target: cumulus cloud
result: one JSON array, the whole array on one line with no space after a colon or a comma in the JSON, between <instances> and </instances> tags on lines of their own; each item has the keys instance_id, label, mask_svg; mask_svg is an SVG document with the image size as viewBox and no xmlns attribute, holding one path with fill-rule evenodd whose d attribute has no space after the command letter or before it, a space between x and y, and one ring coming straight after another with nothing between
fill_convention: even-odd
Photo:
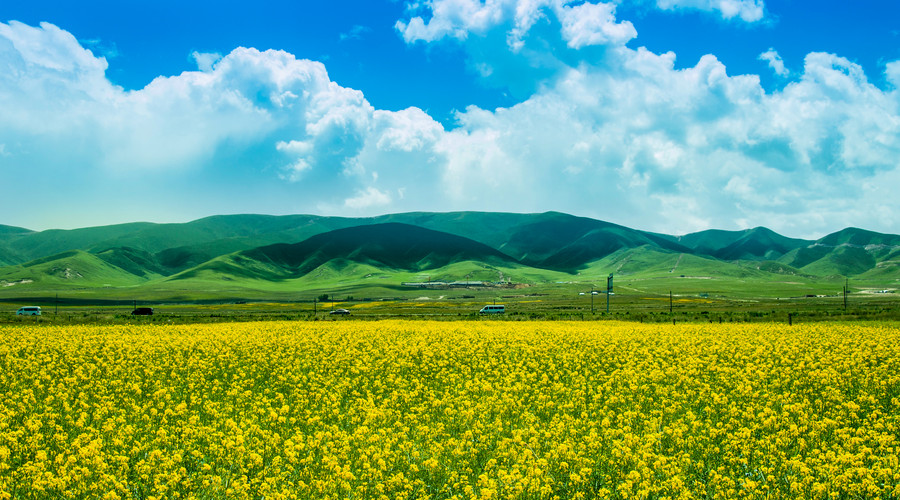
<instances>
[{"instance_id":1,"label":"cumulus cloud","mask_svg":"<svg viewBox=\"0 0 900 500\"><path fill-rule=\"evenodd\" d=\"M656 3L659 8L664 10L687 9L694 9L704 11L718 12L724 19L739 18L746 22L756 22L763 19L765 12L764 2L761 0L657 0Z\"/></svg>"},{"instance_id":2,"label":"cumulus cloud","mask_svg":"<svg viewBox=\"0 0 900 500\"><path fill-rule=\"evenodd\" d=\"M616 22L615 13L615 5L608 3L583 3L583 4L572 6L559 5L557 14L562 24L562 35L570 47L577 48L592 45L621 45L637 36L636 30L630 22Z\"/></svg>"},{"instance_id":3,"label":"cumulus cloud","mask_svg":"<svg viewBox=\"0 0 900 500\"><path fill-rule=\"evenodd\" d=\"M890 197L863 197L866 180L900 171L900 120L897 91L883 91L870 84L858 66L835 55L814 53L807 57L802 78L779 92L766 95L755 76L729 76L724 65L712 56L703 57L696 66L677 70L671 54L656 55L646 50L617 49L615 72L581 65L540 93L512 108L492 111L472 109L460 115L461 128L449 132L442 151L447 157L445 180L454 196L488 196L488 190L518 192L521 199L544 198L541 204L623 221L655 221L653 229L670 232L686 232L707 227L767 224L792 234L809 231L811 226L860 224L867 211L886 206L900 208ZM485 176L502 185L485 189ZM574 189L579 195L569 200Z\"/></svg>"},{"instance_id":4,"label":"cumulus cloud","mask_svg":"<svg viewBox=\"0 0 900 500\"><path fill-rule=\"evenodd\" d=\"M212 71L214 64L222 58L222 55L218 53L208 53L193 51L191 54L191 58L195 61L200 71L207 72Z\"/></svg>"},{"instance_id":5,"label":"cumulus cloud","mask_svg":"<svg viewBox=\"0 0 900 500\"><path fill-rule=\"evenodd\" d=\"M574 4L573 0L500 0L483 2L479 0L435 0L427 3L427 10L430 15L429 20L417 15L406 21L398 21L395 26L407 43L418 41L432 42L444 38L466 39L470 33L482 35L494 28L501 27L507 31L507 45L514 50L520 50L524 44L524 39L535 24L549 13L562 22L561 37L571 46L577 48L586 45L623 44L636 36L636 32L631 22L617 22L615 16L615 4L611 2L587 2Z\"/></svg>"},{"instance_id":6,"label":"cumulus cloud","mask_svg":"<svg viewBox=\"0 0 900 500\"><path fill-rule=\"evenodd\" d=\"M758 59L767 62L770 68L774 71L776 75L783 77L788 76L790 72L787 69L780 55L774 49L770 48L769 50L760 54Z\"/></svg>"},{"instance_id":7,"label":"cumulus cloud","mask_svg":"<svg viewBox=\"0 0 900 500\"><path fill-rule=\"evenodd\" d=\"M334 213L366 214L411 210L568 211L655 231L679 233L702 229L765 225L790 235L809 236L851 225L900 233L900 202L891 190L900 180L900 61L886 64L887 89L872 84L858 65L836 54L812 53L782 89L768 94L754 75L731 75L714 55L703 56L694 66L676 68L676 55L624 46L628 34L604 33L600 26L626 28L626 23L610 21L613 10L601 3L503 2L450 2L417 29L437 41L477 30L509 55L529 52L528 31L541 22L554 29L559 46L571 53L553 53L557 63L528 96L509 108L483 109L473 106L457 113L453 125L446 128L420 108L387 111L373 107L360 92L331 81L324 65L283 52L238 48L203 70L156 79L144 89L126 92L105 78L106 61L80 46L73 36L54 26L0 25L0 169L35 169L48 174L68 169L89 180L163 172L167 181L189 185L224 184L219 178L238 176L235 195L254 191L253 206L289 206L294 211L322 208ZM602 60L573 57L592 44L603 44ZM585 13L583 26L566 18ZM22 201L2 200L4 210Z\"/></svg>"},{"instance_id":8,"label":"cumulus cloud","mask_svg":"<svg viewBox=\"0 0 900 500\"><path fill-rule=\"evenodd\" d=\"M407 152L424 149L427 145L434 143L443 132L443 127L432 118L419 108L409 108L398 112L392 112L379 110L374 112L374 118L376 125L375 135L378 139L375 146L380 150L397 150Z\"/></svg>"},{"instance_id":9,"label":"cumulus cloud","mask_svg":"<svg viewBox=\"0 0 900 500\"><path fill-rule=\"evenodd\" d=\"M447 38L463 41L471 35L482 36L499 26L506 31L508 47L520 51L529 32L537 24L551 15L562 23L561 35L571 48L579 48L588 45L622 45L636 37L637 33L630 21L617 21L615 16L616 2L584 2L573 0L434 0L427 2L411 2L406 5L413 14L408 20L398 20L395 26L407 43L419 41L432 42ZM764 18L764 4L762 0L656 0L656 6L663 10L696 10L714 12L726 19L739 18L747 22L756 22Z\"/></svg>"},{"instance_id":10,"label":"cumulus cloud","mask_svg":"<svg viewBox=\"0 0 900 500\"><path fill-rule=\"evenodd\" d=\"M213 159L221 148L270 142L269 155L274 162L280 152L288 169L296 172L298 164L341 171L344 159L357 153L374 111L359 91L344 88L331 81L323 64L298 58L281 51L239 48L226 55L193 53L201 71L156 79L143 89L127 92L111 84L105 76L106 62L80 46L72 35L48 23L37 28L14 22L0 25L0 62L5 70L0 78L0 102L5 110L0 122L5 137L15 137L37 155L42 142L51 139L62 147L80 148L88 143L93 156L84 161L110 170L195 168ZM277 146L291 141L310 144L308 149ZM284 136L287 140L271 141L272 135Z\"/></svg>"},{"instance_id":11,"label":"cumulus cloud","mask_svg":"<svg viewBox=\"0 0 900 500\"><path fill-rule=\"evenodd\" d=\"M389 205L391 201L389 194L383 192L371 186L363 190L357 191L356 195L345 200L344 205L347 208L356 211L370 209L374 207L381 207Z\"/></svg>"},{"instance_id":12,"label":"cumulus cloud","mask_svg":"<svg viewBox=\"0 0 900 500\"><path fill-rule=\"evenodd\" d=\"M233 182L263 183L265 178L294 182L297 192L316 194L303 206L312 207L320 200L344 200L348 190L358 190L367 197L354 196L343 206L359 209L378 206L390 200L368 189L385 162L401 162L435 141L444 128L416 107L395 112L374 109L360 91L341 86L330 79L323 63L299 59L283 51L239 48L226 55L193 53L200 70L155 79L143 89L126 92L106 79L106 61L83 48L71 34L49 23L34 27L14 22L0 25L0 137L4 138L0 166L4 171L28 168L36 175L57 179L57 189L99 189L89 179L138 179L163 173L172 184L177 176L214 181L218 185ZM404 177L385 172L385 179Z\"/></svg>"}]
</instances>

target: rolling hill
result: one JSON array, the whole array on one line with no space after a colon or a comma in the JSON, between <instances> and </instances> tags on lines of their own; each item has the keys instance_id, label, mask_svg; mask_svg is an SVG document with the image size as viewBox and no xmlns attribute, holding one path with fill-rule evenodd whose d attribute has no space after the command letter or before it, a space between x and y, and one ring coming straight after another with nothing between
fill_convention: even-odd
<instances>
[{"instance_id":1,"label":"rolling hill","mask_svg":"<svg viewBox=\"0 0 900 500\"><path fill-rule=\"evenodd\" d=\"M818 276L838 275L843 276L853 276L862 274L875 269L883 262L896 261L900 255L900 236L880 233L854 228L848 228L828 235L807 246L795 249L785 254L778 261L799 269L805 273ZM883 267L890 270L893 266Z\"/></svg>"},{"instance_id":2,"label":"rolling hill","mask_svg":"<svg viewBox=\"0 0 900 500\"><path fill-rule=\"evenodd\" d=\"M740 231L708 230L679 237L675 240L697 253L724 260L775 260L793 250L805 247L813 243L813 241L790 238L780 235L769 229L761 227Z\"/></svg>"},{"instance_id":3,"label":"rolling hill","mask_svg":"<svg viewBox=\"0 0 900 500\"><path fill-rule=\"evenodd\" d=\"M51 286L67 289L76 288L98 288L118 286L131 286L141 284L152 278L157 278L161 275L153 275L142 269L138 275L108 262L99 256L79 250L73 250L20 265L8 266L0 268L0 284L13 291Z\"/></svg>"},{"instance_id":4,"label":"rolling hill","mask_svg":"<svg viewBox=\"0 0 900 500\"><path fill-rule=\"evenodd\" d=\"M326 264L336 262L344 268L350 263L361 264L372 268L415 272L440 268L462 261L470 261L507 266L519 265L514 259L486 245L461 237L402 223L384 223L340 229L317 235L295 244L276 244L227 255L178 274L172 278L180 280L211 274L245 278L260 278L272 281L299 278Z\"/></svg>"},{"instance_id":5,"label":"rolling hill","mask_svg":"<svg viewBox=\"0 0 900 500\"><path fill-rule=\"evenodd\" d=\"M522 283L563 282L573 280L597 280L609 273L658 279L673 277L698 276L737 280L785 280L785 276L807 279L850 277L872 280L875 287L900 285L900 237L850 227L814 241L785 237L763 227L739 231L710 230L679 236L652 233L602 221L555 212L532 214L470 212L433 213L413 212L366 218L327 217L310 215L222 215L180 224L133 223L68 230L33 231L12 226L0 226L0 298L38 290L135 287L158 290L184 289L187 296L200 290L218 290L223 283L243 289L314 288L325 282L348 284L376 280L396 286L403 280L416 281L438 276L447 280L512 278Z\"/></svg>"}]
</instances>

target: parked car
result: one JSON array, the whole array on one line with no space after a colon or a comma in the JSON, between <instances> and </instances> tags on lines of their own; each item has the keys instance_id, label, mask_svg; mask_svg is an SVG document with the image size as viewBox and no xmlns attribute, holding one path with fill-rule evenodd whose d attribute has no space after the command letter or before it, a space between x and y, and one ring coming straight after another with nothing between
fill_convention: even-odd
<instances>
[{"instance_id":1,"label":"parked car","mask_svg":"<svg viewBox=\"0 0 900 500\"><path fill-rule=\"evenodd\" d=\"M501 314L505 313L505 305L486 305L478 312L481 314Z\"/></svg>"},{"instance_id":2,"label":"parked car","mask_svg":"<svg viewBox=\"0 0 900 500\"><path fill-rule=\"evenodd\" d=\"M134 309L131 313L131 315L153 315L153 309L149 307L141 307Z\"/></svg>"},{"instance_id":3,"label":"parked car","mask_svg":"<svg viewBox=\"0 0 900 500\"><path fill-rule=\"evenodd\" d=\"M26 315L41 316L41 307L37 306L25 306L18 309L16 313L18 315Z\"/></svg>"},{"instance_id":4,"label":"parked car","mask_svg":"<svg viewBox=\"0 0 900 500\"><path fill-rule=\"evenodd\" d=\"M349 315L350 311L346 309L337 309L330 311L330 313L328 314L335 315Z\"/></svg>"}]
</instances>

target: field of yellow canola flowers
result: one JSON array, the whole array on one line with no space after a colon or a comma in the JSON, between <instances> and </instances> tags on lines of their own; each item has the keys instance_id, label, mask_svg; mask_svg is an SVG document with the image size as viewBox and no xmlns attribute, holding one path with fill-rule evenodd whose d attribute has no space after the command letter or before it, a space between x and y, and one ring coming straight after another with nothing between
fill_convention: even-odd
<instances>
[{"instance_id":1,"label":"field of yellow canola flowers","mask_svg":"<svg viewBox=\"0 0 900 500\"><path fill-rule=\"evenodd\" d=\"M277 322L181 326L0 326L0 499L23 498L185 499L252 498L459 498L900 498L900 329L896 324L736 325L645 325L628 323L343 321L320 323Z\"/></svg>"}]
</instances>

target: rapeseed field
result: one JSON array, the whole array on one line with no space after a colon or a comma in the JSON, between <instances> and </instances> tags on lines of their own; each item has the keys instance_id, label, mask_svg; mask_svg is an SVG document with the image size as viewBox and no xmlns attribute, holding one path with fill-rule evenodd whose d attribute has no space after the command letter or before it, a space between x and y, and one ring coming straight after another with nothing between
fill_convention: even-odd
<instances>
[{"instance_id":1,"label":"rapeseed field","mask_svg":"<svg viewBox=\"0 0 900 500\"><path fill-rule=\"evenodd\" d=\"M179 326L144 325L60 327L36 325L0 327L0 498L211 499L582 498L900 498L900 328L893 324L737 325L701 324L659 325L601 322L463 322L344 321L321 323L276 322Z\"/></svg>"}]
</instances>

